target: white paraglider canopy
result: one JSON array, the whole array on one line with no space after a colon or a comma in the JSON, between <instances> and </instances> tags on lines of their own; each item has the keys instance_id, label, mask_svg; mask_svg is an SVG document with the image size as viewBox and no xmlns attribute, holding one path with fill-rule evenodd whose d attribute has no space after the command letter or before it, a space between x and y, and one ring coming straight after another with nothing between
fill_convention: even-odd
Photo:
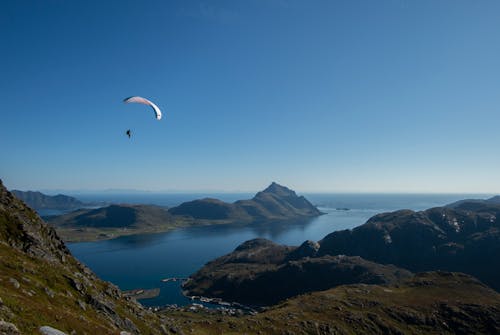
<instances>
[{"instance_id":1,"label":"white paraglider canopy","mask_svg":"<svg viewBox=\"0 0 500 335\"><path fill-rule=\"evenodd\" d=\"M162 113L158 106L149 100L145 98L137 96L134 96L124 99L124 103L139 103L147 105L153 108L154 111L156 116L156 119L159 120L162 118Z\"/></svg>"}]
</instances>

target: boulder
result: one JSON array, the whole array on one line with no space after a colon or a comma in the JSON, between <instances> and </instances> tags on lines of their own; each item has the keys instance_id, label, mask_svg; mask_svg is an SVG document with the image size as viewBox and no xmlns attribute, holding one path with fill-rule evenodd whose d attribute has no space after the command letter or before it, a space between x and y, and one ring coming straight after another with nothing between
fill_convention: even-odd
<instances>
[{"instance_id":1,"label":"boulder","mask_svg":"<svg viewBox=\"0 0 500 335\"><path fill-rule=\"evenodd\" d=\"M51 327L49 326L43 326L39 328L40 333L44 335L67 335L66 333L59 330Z\"/></svg>"},{"instance_id":2,"label":"boulder","mask_svg":"<svg viewBox=\"0 0 500 335\"><path fill-rule=\"evenodd\" d=\"M12 323L6 322L7 321L0 320L0 334L5 335L19 335L20 333L16 326Z\"/></svg>"}]
</instances>

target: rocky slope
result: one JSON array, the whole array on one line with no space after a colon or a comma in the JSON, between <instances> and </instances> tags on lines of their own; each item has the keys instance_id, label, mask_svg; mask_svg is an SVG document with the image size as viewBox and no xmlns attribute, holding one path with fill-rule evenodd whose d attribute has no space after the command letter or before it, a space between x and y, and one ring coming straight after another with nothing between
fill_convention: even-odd
<instances>
[{"instance_id":1,"label":"rocky slope","mask_svg":"<svg viewBox=\"0 0 500 335\"><path fill-rule=\"evenodd\" d=\"M187 334L253 334L284 335L298 334L325 335L330 334L343 335L360 334L381 335L424 334L441 335L464 334L500 334L500 295L477 280L465 274L442 272L419 273L394 285L347 285L295 297L254 316L238 317L223 316L201 309L197 314L182 312L169 312L169 317L175 318L176 326Z\"/></svg>"},{"instance_id":2,"label":"rocky slope","mask_svg":"<svg viewBox=\"0 0 500 335\"><path fill-rule=\"evenodd\" d=\"M475 276L495 289L500 290L500 237L500 205L487 203L464 202L453 208L447 207L440 207L418 212L404 210L376 215L370 219L365 224L354 229L335 232L325 237L320 243L318 255L335 255L340 254L360 256L371 261L386 264L393 264L414 271L444 270L464 272Z\"/></svg>"},{"instance_id":3,"label":"rocky slope","mask_svg":"<svg viewBox=\"0 0 500 335\"><path fill-rule=\"evenodd\" d=\"M38 333L38 329L43 326L51 326L67 333L88 334L117 334L124 331L134 334L161 334L161 322L157 316L145 310L135 301L125 299L114 285L100 280L87 268L74 259L53 229L44 223L35 212L7 191L0 181L0 328L0 333L17 334L27 334Z\"/></svg>"},{"instance_id":4,"label":"rocky slope","mask_svg":"<svg viewBox=\"0 0 500 335\"><path fill-rule=\"evenodd\" d=\"M46 209L69 210L83 207L85 204L73 197L68 196L60 194L53 196L46 195L40 192L32 191L26 191L12 190L11 192L19 199L25 202L29 206L35 210Z\"/></svg>"},{"instance_id":5,"label":"rocky slope","mask_svg":"<svg viewBox=\"0 0 500 335\"><path fill-rule=\"evenodd\" d=\"M322 213L306 199L302 196L299 197L295 192L285 187L273 182L270 186L263 191L259 192L251 200L240 200L232 204L209 198L184 203L177 207L172 208L168 211L174 215L183 215L192 217L197 219L218 220L225 220L241 222L247 222L277 220L283 220L304 217L318 216Z\"/></svg>"},{"instance_id":6,"label":"rocky slope","mask_svg":"<svg viewBox=\"0 0 500 335\"><path fill-rule=\"evenodd\" d=\"M359 257L331 256L314 257L318 247L314 242L308 241L299 247L291 247L279 245L264 239L254 239L246 242L236 248L234 252L219 258L209 263L189 278L183 287L187 295L195 295L217 297L227 301L235 301L246 304L259 305L271 305L290 297L307 292L324 290L340 285L357 283L376 284L383 284L394 283L403 278L411 277L411 272L391 266L382 265L367 261Z\"/></svg>"}]
</instances>

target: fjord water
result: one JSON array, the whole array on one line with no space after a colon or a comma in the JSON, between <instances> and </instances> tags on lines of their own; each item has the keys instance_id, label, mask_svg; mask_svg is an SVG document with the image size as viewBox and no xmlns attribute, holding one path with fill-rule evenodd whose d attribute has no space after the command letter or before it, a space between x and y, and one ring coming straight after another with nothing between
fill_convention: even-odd
<instances>
[{"instance_id":1,"label":"fjord water","mask_svg":"<svg viewBox=\"0 0 500 335\"><path fill-rule=\"evenodd\" d=\"M306 198L327 214L314 218L282 222L241 225L236 224L190 227L164 233L127 236L105 241L74 243L68 245L72 253L103 279L114 283L124 290L140 288L146 289L159 287L161 291L158 297L140 301L147 306L159 306L169 304L183 305L191 302L182 295L179 282L161 282L162 278L177 277L186 278L203 266L206 262L230 252L244 241L259 237L267 238L281 244L298 245L307 239L317 241L333 231L353 228L364 223L372 216L379 213L401 209L421 210L446 204L466 198L487 198L487 195L456 195L362 194L305 194ZM112 198L104 199L111 202L156 204L166 206L176 205L185 200L198 198L198 195L184 195L177 198L172 195L148 195L141 199L141 195L135 195L128 198L122 195L119 202ZM229 201L252 197L239 194L225 196L211 195Z\"/></svg>"}]
</instances>

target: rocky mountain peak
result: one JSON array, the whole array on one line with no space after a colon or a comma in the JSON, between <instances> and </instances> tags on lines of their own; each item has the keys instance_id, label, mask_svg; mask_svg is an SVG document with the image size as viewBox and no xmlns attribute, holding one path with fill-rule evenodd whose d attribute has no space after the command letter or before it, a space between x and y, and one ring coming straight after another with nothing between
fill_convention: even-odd
<instances>
[{"instance_id":1,"label":"rocky mountain peak","mask_svg":"<svg viewBox=\"0 0 500 335\"><path fill-rule=\"evenodd\" d=\"M280 185L275 182L272 182L266 189L261 192L264 193L269 193L274 194L280 196L297 196L295 192L292 190L284 186Z\"/></svg>"}]
</instances>

